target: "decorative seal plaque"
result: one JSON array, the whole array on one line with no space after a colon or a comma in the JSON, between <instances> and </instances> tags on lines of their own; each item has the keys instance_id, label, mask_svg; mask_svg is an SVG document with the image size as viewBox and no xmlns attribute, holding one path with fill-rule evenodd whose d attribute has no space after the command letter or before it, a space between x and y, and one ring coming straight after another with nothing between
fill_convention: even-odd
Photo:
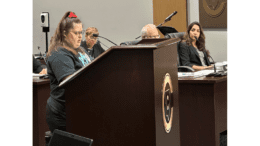
<instances>
[{"instance_id":1,"label":"decorative seal plaque","mask_svg":"<svg viewBox=\"0 0 260 146\"><path fill-rule=\"evenodd\" d=\"M170 133L172 127L173 115L173 90L171 78L169 74L170 73L166 73L163 83L162 94L162 112L164 127L166 133Z\"/></svg>"}]
</instances>

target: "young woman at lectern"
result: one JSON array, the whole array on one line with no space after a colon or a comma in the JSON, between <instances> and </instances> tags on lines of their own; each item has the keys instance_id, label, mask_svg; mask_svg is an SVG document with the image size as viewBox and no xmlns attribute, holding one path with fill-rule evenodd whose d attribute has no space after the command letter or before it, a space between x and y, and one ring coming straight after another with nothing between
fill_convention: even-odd
<instances>
[{"instance_id":1,"label":"young woman at lectern","mask_svg":"<svg viewBox=\"0 0 260 146\"><path fill-rule=\"evenodd\" d=\"M47 100L46 113L46 121L52 133L56 128L61 130L66 131L66 121L65 104L65 100L64 96L65 89L59 87L59 85L62 81L81 68L86 65L90 63L93 58L88 55L88 53L83 50L80 46L81 41L82 37L82 23L73 12L67 11L60 21L56 30L50 42L49 50L47 54L47 71L50 81L50 86L51 90L49 99Z\"/></svg>"},{"instance_id":2,"label":"young woman at lectern","mask_svg":"<svg viewBox=\"0 0 260 146\"><path fill-rule=\"evenodd\" d=\"M189 66L196 70L201 70L209 68L212 68L212 65L210 65L210 62L208 58L209 54L209 51L205 49L205 36L203 30L198 22L194 22L189 25L187 30L183 37L183 40L181 41L179 51L178 49L180 61L181 66Z\"/></svg>"}]
</instances>

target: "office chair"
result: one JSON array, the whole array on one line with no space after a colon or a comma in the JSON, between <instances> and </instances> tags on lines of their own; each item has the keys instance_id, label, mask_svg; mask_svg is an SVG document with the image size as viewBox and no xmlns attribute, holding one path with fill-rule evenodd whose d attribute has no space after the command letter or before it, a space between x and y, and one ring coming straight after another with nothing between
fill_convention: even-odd
<instances>
[{"instance_id":1,"label":"office chair","mask_svg":"<svg viewBox=\"0 0 260 146\"><path fill-rule=\"evenodd\" d=\"M182 40L182 38L185 33L186 32L178 32L176 33L169 33L165 34L165 38L181 38Z\"/></svg>"},{"instance_id":2,"label":"office chair","mask_svg":"<svg viewBox=\"0 0 260 146\"><path fill-rule=\"evenodd\" d=\"M182 65L180 60L179 58L180 42L178 42L177 45L177 58L178 72L192 72L196 71L192 68L188 66L180 66ZM169 33L165 35L165 38L178 38L182 39L182 38L185 33L186 32L179 32L177 33Z\"/></svg>"},{"instance_id":3,"label":"office chair","mask_svg":"<svg viewBox=\"0 0 260 146\"><path fill-rule=\"evenodd\" d=\"M45 134L45 146L48 146L49 144L50 138L51 140L52 135L51 131L46 131Z\"/></svg>"}]
</instances>

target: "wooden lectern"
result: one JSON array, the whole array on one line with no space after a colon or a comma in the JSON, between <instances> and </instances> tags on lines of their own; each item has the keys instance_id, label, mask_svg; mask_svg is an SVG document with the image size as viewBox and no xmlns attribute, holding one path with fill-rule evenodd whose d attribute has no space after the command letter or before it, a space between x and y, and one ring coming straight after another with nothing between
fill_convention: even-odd
<instances>
[{"instance_id":1,"label":"wooden lectern","mask_svg":"<svg viewBox=\"0 0 260 146\"><path fill-rule=\"evenodd\" d=\"M67 131L79 135L93 139L93 146L145 146L166 146L171 145L176 146L180 146L179 113L178 85L177 66L177 42L181 40L178 38L170 39L152 39L141 41L138 45L128 46L116 46L112 47L105 52L88 65L84 67L62 82L59 86L63 86L66 90L65 96L66 100Z\"/></svg>"}]
</instances>

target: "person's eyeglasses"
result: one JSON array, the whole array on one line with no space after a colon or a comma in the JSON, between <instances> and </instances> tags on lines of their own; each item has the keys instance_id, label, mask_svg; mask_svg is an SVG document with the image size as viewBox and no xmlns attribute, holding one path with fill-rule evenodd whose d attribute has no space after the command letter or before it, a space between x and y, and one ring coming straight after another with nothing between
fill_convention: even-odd
<instances>
[{"instance_id":1,"label":"person's eyeglasses","mask_svg":"<svg viewBox=\"0 0 260 146\"><path fill-rule=\"evenodd\" d=\"M144 37L148 39L151 38L160 38L160 35L155 35L157 36L146 36Z\"/></svg>"},{"instance_id":2,"label":"person's eyeglasses","mask_svg":"<svg viewBox=\"0 0 260 146\"><path fill-rule=\"evenodd\" d=\"M74 35L83 35L83 31L77 31L72 33L76 34Z\"/></svg>"}]
</instances>

